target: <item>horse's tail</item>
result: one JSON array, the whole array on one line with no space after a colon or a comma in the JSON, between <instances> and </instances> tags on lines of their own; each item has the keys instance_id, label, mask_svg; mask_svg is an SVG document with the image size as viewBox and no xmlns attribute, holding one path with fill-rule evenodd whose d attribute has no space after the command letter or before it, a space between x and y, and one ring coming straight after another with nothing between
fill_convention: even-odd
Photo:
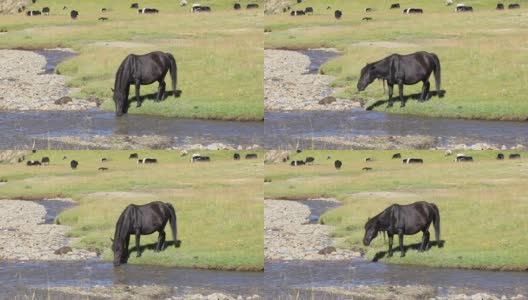
<instances>
[{"instance_id":1,"label":"horse's tail","mask_svg":"<svg viewBox=\"0 0 528 300\"><path fill-rule=\"evenodd\" d=\"M436 89L438 96L440 97L444 96L441 93L441 68L440 61L437 55L436 54L432 54L433 59L434 63L434 72Z\"/></svg>"},{"instance_id":2,"label":"horse's tail","mask_svg":"<svg viewBox=\"0 0 528 300\"><path fill-rule=\"evenodd\" d=\"M437 244L440 245L440 214L437 206L433 204L433 221L435 232L435 236Z\"/></svg>"},{"instance_id":3,"label":"horse's tail","mask_svg":"<svg viewBox=\"0 0 528 300\"><path fill-rule=\"evenodd\" d=\"M171 53L167 53L170 63L170 71L172 83L172 88L175 98L176 96L177 78L177 66L176 61L174 57Z\"/></svg>"},{"instance_id":4,"label":"horse's tail","mask_svg":"<svg viewBox=\"0 0 528 300\"><path fill-rule=\"evenodd\" d=\"M175 210L173 206L171 204L167 203L170 213L170 224L174 242L176 248L177 247L179 246L179 242L177 239L177 220Z\"/></svg>"}]
</instances>

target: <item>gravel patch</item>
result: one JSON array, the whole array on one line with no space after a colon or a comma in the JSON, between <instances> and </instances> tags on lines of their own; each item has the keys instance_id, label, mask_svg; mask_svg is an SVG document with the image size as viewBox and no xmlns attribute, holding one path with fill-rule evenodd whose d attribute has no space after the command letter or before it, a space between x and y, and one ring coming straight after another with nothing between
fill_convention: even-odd
<instances>
[{"instance_id":1,"label":"gravel patch","mask_svg":"<svg viewBox=\"0 0 528 300\"><path fill-rule=\"evenodd\" d=\"M299 52L282 50L265 50L264 67L264 93L265 109L269 111L316 110L348 110L360 106L359 102L354 102L350 100L337 98L331 100L329 104L319 104L319 101L333 94L336 91L330 87L330 83L335 80L335 77L326 75L316 74L307 74L308 68L310 64L310 59L305 55Z\"/></svg>"},{"instance_id":2,"label":"gravel patch","mask_svg":"<svg viewBox=\"0 0 528 300\"><path fill-rule=\"evenodd\" d=\"M62 105L53 103L57 100L68 95L70 91L65 85L67 80L66 76L51 74L42 74L46 65L46 59L41 55L30 51L16 50L0 50L0 80L0 90L2 90L2 95L0 95L0 110L16 110L20 111L37 110L83 110L96 107L96 103L91 102L79 99L73 99L67 103Z\"/></svg>"},{"instance_id":3,"label":"gravel patch","mask_svg":"<svg viewBox=\"0 0 528 300\"><path fill-rule=\"evenodd\" d=\"M266 259L281 260L346 260L362 256L359 252L337 248L332 252L328 254L318 254L323 248L330 247L337 241L329 236L334 229L332 226L317 224L306 224L309 220L310 210L306 205L294 201L274 200L264 200L265 208L264 214L265 218L264 228L265 246L264 250ZM328 201L336 201L329 199L322 199Z\"/></svg>"},{"instance_id":4,"label":"gravel patch","mask_svg":"<svg viewBox=\"0 0 528 300\"><path fill-rule=\"evenodd\" d=\"M84 250L74 249L65 254L55 254L54 252L60 248L65 247L69 244L70 240L64 236L71 229L67 226L52 224L42 224L45 222L46 210L43 206L33 201L13 200L0 200L0 239L2 242L0 246L0 259L25 261L30 260L82 260L98 256L95 252L89 252ZM57 201L67 201L62 199Z\"/></svg>"}]
</instances>

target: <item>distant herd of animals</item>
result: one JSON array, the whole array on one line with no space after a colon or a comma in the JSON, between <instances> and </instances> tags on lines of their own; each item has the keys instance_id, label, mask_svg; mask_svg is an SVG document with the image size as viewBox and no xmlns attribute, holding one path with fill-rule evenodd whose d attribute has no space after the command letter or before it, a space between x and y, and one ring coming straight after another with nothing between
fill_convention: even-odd
<instances>
[{"instance_id":1,"label":"distant herd of animals","mask_svg":"<svg viewBox=\"0 0 528 300\"><path fill-rule=\"evenodd\" d=\"M39 10L25 10L28 8L24 5L18 8L18 13L26 12L26 16L31 16L50 15L50 7L43 7L41 11ZM156 14L160 12L159 9L146 7L142 8L139 7L139 3L132 3L129 8L137 10L137 14ZM212 10L210 6L206 6L196 3L191 5L191 12L211 12ZM80 13L76 10L71 10L70 15L71 19L76 20ZM259 5L255 3L251 3L246 5L246 9L258 9ZM240 3L236 3L232 6L234 10L240 10L242 7ZM180 1L180 6L187 6L188 4L187 0ZM99 12L103 13L110 11L108 8L101 8ZM107 21L110 19L106 17L101 17L97 20L103 21ZM68 10L68 6L64 6L62 11ZM32 0L32 3L35 4L38 0Z\"/></svg>"},{"instance_id":2,"label":"distant herd of animals","mask_svg":"<svg viewBox=\"0 0 528 300\"><path fill-rule=\"evenodd\" d=\"M144 158L139 158L138 153L131 153L128 158L136 160L138 164L157 164L158 160L155 158L146 157ZM26 166L35 166L50 165L50 157L42 157L41 161L37 160L30 160L26 161ZM211 160L209 156L205 156L198 153L194 153L191 157L190 162L210 162ZM247 160L258 159L258 154L254 153L248 153L243 157ZM70 166L72 170L76 170L80 163L76 160L70 160ZM238 153L233 153L233 160L241 160L241 155ZM25 155L17 159L18 163L23 163L26 159ZM107 171L110 169L106 167L101 167L97 170L102 171ZM103 158L99 161L102 163L109 162L108 158ZM180 154L180 156L186 156L188 151L183 150ZM68 160L67 156L64 156L62 160ZM35 149L33 153L36 153Z\"/></svg>"},{"instance_id":3,"label":"distant herd of animals","mask_svg":"<svg viewBox=\"0 0 528 300\"><path fill-rule=\"evenodd\" d=\"M289 155L282 159L283 164L290 161L290 166L302 166L310 164L314 164L316 158L308 156L303 160L291 160ZM472 156L465 155L464 153L457 153L453 161L456 162L473 162L474 160ZM409 157L402 160L403 164L424 164L423 158ZM340 160L334 160L334 166L336 170L340 170L344 163ZM513 160L520 159L521 155L518 153L513 153L508 155L508 159ZM401 153L395 153L392 155L392 159L402 159ZM506 156L502 153L498 153L496 159L499 160L504 160ZM453 155L452 150L447 150L444 152L444 156L448 157ZM375 159L371 157L364 158L365 163L373 162ZM374 169L371 167L363 167L362 170L365 171L370 171ZM331 156L327 156L326 160L331 160ZM301 151L297 149L297 153L301 153Z\"/></svg>"},{"instance_id":4,"label":"distant herd of animals","mask_svg":"<svg viewBox=\"0 0 528 300\"><path fill-rule=\"evenodd\" d=\"M314 14L314 8L309 6L304 9L295 9L288 5L282 9L283 13L288 13L292 16L299 16L310 15ZM466 5L462 3L458 3L455 8L454 12L473 12L473 7ZM405 8L403 11L404 14L423 14L424 12L423 8ZM334 15L335 19L341 19L344 13L340 10L335 10ZM512 3L507 6L508 9L520 9L520 4L516 3ZM496 6L496 10L504 10L505 8L504 3L498 3ZM390 5L390 9L400 9L400 3L394 3ZM367 13L375 11L375 8L368 7L363 10ZM449 6L453 5L453 0L447 0L445 5ZM370 17L365 17L361 20L366 21L370 21L373 19ZM333 8L331 6L327 6L326 10L330 10ZM302 0L297 0L297 4L302 3Z\"/></svg>"}]
</instances>

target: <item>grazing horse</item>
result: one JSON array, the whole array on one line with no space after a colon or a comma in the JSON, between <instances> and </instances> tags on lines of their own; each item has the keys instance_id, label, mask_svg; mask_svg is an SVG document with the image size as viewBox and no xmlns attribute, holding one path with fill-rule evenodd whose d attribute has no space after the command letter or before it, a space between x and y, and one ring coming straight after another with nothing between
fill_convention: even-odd
<instances>
[{"instance_id":1,"label":"grazing horse","mask_svg":"<svg viewBox=\"0 0 528 300\"><path fill-rule=\"evenodd\" d=\"M181 243L177 238L177 223L176 214L174 208L171 204L158 201L142 205L137 205L131 204L127 206L120 216L117 222L114 237L112 240L112 250L114 254L114 267L127 262L129 255L129 248L130 235L135 235L137 257L141 257L140 244L140 235L149 235L157 231L159 233L158 240L155 251L158 252L164 250L165 238L165 233L164 228L169 221L171 229L175 247L179 247Z\"/></svg>"},{"instance_id":2,"label":"grazing horse","mask_svg":"<svg viewBox=\"0 0 528 300\"><path fill-rule=\"evenodd\" d=\"M75 18L76 20L79 14L78 11L74 10L73 9L70 13L70 15L71 19L75 20Z\"/></svg>"},{"instance_id":3,"label":"grazing horse","mask_svg":"<svg viewBox=\"0 0 528 300\"><path fill-rule=\"evenodd\" d=\"M499 160L504 160L504 154L500 153L498 154L496 159Z\"/></svg>"},{"instance_id":4,"label":"grazing horse","mask_svg":"<svg viewBox=\"0 0 528 300\"><path fill-rule=\"evenodd\" d=\"M504 4L500 3L498 3L496 7L496 10L504 10Z\"/></svg>"},{"instance_id":5,"label":"grazing horse","mask_svg":"<svg viewBox=\"0 0 528 300\"><path fill-rule=\"evenodd\" d=\"M521 157L521 155L519 154L510 154L509 157L510 160L515 159L520 159Z\"/></svg>"},{"instance_id":6,"label":"grazing horse","mask_svg":"<svg viewBox=\"0 0 528 300\"><path fill-rule=\"evenodd\" d=\"M377 235L379 231L386 231L389 238L389 244L388 257L392 257L393 253L392 247L394 235L398 235L401 257L405 256L404 244L403 241L404 235L413 235L421 231L423 232L422 241L418 252L422 252L427 250L430 236L429 231L430 223L434 224L436 242L440 245L440 216L438 208L435 204L422 201L406 205L393 204L374 217L368 220L365 226L365 233L363 243L365 246L369 246L371 242Z\"/></svg>"},{"instance_id":7,"label":"grazing horse","mask_svg":"<svg viewBox=\"0 0 528 300\"><path fill-rule=\"evenodd\" d=\"M252 3L254 4L248 4L246 7L246 9L258 9L259 7L259 5L257 4Z\"/></svg>"},{"instance_id":8,"label":"grazing horse","mask_svg":"<svg viewBox=\"0 0 528 300\"><path fill-rule=\"evenodd\" d=\"M342 167L342 162L340 160L336 160L334 163L334 167L338 170Z\"/></svg>"},{"instance_id":9,"label":"grazing horse","mask_svg":"<svg viewBox=\"0 0 528 300\"><path fill-rule=\"evenodd\" d=\"M393 9L400 8L400 4L398 3L394 3L393 5L392 3L390 9Z\"/></svg>"},{"instance_id":10,"label":"grazing horse","mask_svg":"<svg viewBox=\"0 0 528 300\"><path fill-rule=\"evenodd\" d=\"M419 82L423 82L422 91L419 101L426 101L429 97L429 91L430 87L429 78L432 72L434 72L437 93L440 95L441 77L441 71L440 62L436 54L422 51L407 55L394 54L374 63L369 63L361 70L361 74L357 86L358 91L362 91L376 79L386 80L389 88L389 96L388 107L392 107L393 103L392 97L394 84L397 84L399 88L399 96L401 103L401 107L405 107L405 102L403 98L403 85L413 85Z\"/></svg>"},{"instance_id":11,"label":"grazing horse","mask_svg":"<svg viewBox=\"0 0 528 300\"><path fill-rule=\"evenodd\" d=\"M240 10L241 9L241 5L239 3L235 3L233 7L235 11L236 10Z\"/></svg>"},{"instance_id":12,"label":"grazing horse","mask_svg":"<svg viewBox=\"0 0 528 300\"><path fill-rule=\"evenodd\" d=\"M340 19L342 16L342 12L340 10L336 10L334 13L334 17L337 19Z\"/></svg>"},{"instance_id":13,"label":"grazing horse","mask_svg":"<svg viewBox=\"0 0 528 300\"><path fill-rule=\"evenodd\" d=\"M177 74L177 67L176 62L172 54L157 51L142 55L131 54L127 56L118 69L115 78L115 83L113 91L113 99L115 103L117 117L127 113L129 107L129 103L128 99L129 95L130 85L135 85L135 94L137 103L137 107L141 107L140 92L140 85L149 85L158 80L159 84L156 102L161 101L165 94L165 77L168 71L170 70L174 95L176 98Z\"/></svg>"},{"instance_id":14,"label":"grazing horse","mask_svg":"<svg viewBox=\"0 0 528 300\"><path fill-rule=\"evenodd\" d=\"M406 164L421 164L423 163L423 159L417 158L405 158L407 159L403 159L403 163Z\"/></svg>"},{"instance_id":15,"label":"grazing horse","mask_svg":"<svg viewBox=\"0 0 528 300\"><path fill-rule=\"evenodd\" d=\"M72 160L70 163L70 166L72 170L75 170L79 164L76 160Z\"/></svg>"},{"instance_id":16,"label":"grazing horse","mask_svg":"<svg viewBox=\"0 0 528 300\"><path fill-rule=\"evenodd\" d=\"M508 9L520 9L520 5L516 3L514 4L510 4L508 5Z\"/></svg>"}]
</instances>

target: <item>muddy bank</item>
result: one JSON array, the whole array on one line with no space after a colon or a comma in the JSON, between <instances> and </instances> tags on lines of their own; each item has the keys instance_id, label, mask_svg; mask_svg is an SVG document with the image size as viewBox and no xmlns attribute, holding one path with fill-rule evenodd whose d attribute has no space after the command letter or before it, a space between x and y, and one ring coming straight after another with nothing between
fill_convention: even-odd
<instances>
[{"instance_id":1,"label":"muddy bank","mask_svg":"<svg viewBox=\"0 0 528 300\"><path fill-rule=\"evenodd\" d=\"M68 245L73 241L69 239L64 235L71 229L67 226L52 224L46 219L47 211L45 207L33 201L11 200L0 200L0 239L3 243L0 246L0 259L7 260L18 260L22 261L35 260L83 260L96 257L97 253L76 249L65 249L56 254L57 250ZM60 199L62 200L45 200L48 201L56 201L71 202L71 200Z\"/></svg>"},{"instance_id":2,"label":"muddy bank","mask_svg":"<svg viewBox=\"0 0 528 300\"><path fill-rule=\"evenodd\" d=\"M281 50L265 50L264 77L264 96L265 110L270 111L315 110L348 110L352 108L360 106L359 102L354 102L348 99L331 98L327 98L328 104L319 104L319 101L335 93L334 89L330 87L330 83L336 79L332 76L318 74L314 72L314 68L318 69L318 65L313 64L309 56L300 52ZM332 51L332 49L325 49L325 51Z\"/></svg>"},{"instance_id":3,"label":"muddy bank","mask_svg":"<svg viewBox=\"0 0 528 300\"><path fill-rule=\"evenodd\" d=\"M308 206L302 203L294 201L274 200L264 200L265 207L264 212L265 219L264 226L265 249L264 249L266 259L277 260L345 260L361 256L360 252L344 249L337 249L333 246L337 241L328 235L335 229L331 226L316 223L318 216L314 216ZM336 200L330 199L319 199L317 200L306 200L307 202L311 201L336 202ZM322 253L321 251L326 248Z\"/></svg>"},{"instance_id":4,"label":"muddy bank","mask_svg":"<svg viewBox=\"0 0 528 300\"><path fill-rule=\"evenodd\" d=\"M66 76L51 74L49 65L45 56L36 52L17 50L0 50L0 59L2 63L0 66L0 90L4 91L0 97L0 110L15 110L19 111L40 110L57 110L74 111L83 110L96 107L97 103L72 98L64 104L55 104L55 101L67 96L72 91L65 86L67 80ZM71 53L70 49L55 49L51 51L61 51Z\"/></svg>"}]
</instances>

